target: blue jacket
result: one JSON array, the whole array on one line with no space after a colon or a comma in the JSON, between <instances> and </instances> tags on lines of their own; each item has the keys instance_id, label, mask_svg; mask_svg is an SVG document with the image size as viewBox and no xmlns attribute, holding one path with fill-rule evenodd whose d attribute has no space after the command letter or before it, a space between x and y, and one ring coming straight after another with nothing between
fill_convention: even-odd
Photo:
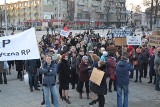
<instances>
[{"instance_id":1,"label":"blue jacket","mask_svg":"<svg viewBox=\"0 0 160 107\"><path fill-rule=\"evenodd\" d=\"M40 68L39 72L42 74L44 74L43 82L43 86L54 86L56 82L56 79L55 79L58 69L58 68L57 64L51 63L50 67L49 65L48 67L47 63L44 63L42 67L43 68Z\"/></svg>"},{"instance_id":2,"label":"blue jacket","mask_svg":"<svg viewBox=\"0 0 160 107\"><path fill-rule=\"evenodd\" d=\"M132 63L129 63L123 60L121 60L118 64L117 62L116 69L116 73L117 81L117 85L128 85L129 83L129 72L133 71L134 70L133 65L130 64Z\"/></svg>"}]
</instances>

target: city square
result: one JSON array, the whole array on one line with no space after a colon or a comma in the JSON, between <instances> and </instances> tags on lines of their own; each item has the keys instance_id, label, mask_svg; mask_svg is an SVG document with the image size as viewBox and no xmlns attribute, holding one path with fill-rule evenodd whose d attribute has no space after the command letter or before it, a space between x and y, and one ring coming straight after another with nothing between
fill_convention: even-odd
<instances>
[{"instance_id":1,"label":"city square","mask_svg":"<svg viewBox=\"0 0 160 107\"><path fill-rule=\"evenodd\" d=\"M159 107L160 105L160 0L137 0L133 1L127 0L2 0L0 3L0 107Z\"/></svg>"}]
</instances>

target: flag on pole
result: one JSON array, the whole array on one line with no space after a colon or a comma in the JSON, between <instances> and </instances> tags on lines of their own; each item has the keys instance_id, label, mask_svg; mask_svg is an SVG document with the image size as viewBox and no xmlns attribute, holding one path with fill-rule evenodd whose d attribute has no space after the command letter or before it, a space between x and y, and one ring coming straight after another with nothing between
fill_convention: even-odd
<instances>
[{"instance_id":1,"label":"flag on pole","mask_svg":"<svg viewBox=\"0 0 160 107\"><path fill-rule=\"evenodd\" d=\"M69 31L67 26L64 26L63 30L61 30L60 35L66 37L70 36L69 35Z\"/></svg>"}]
</instances>

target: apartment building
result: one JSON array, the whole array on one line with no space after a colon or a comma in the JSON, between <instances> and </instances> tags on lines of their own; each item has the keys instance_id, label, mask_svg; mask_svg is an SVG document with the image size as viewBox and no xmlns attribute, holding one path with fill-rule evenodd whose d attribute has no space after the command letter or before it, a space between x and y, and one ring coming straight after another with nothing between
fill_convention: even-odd
<instances>
[{"instance_id":1,"label":"apartment building","mask_svg":"<svg viewBox=\"0 0 160 107\"><path fill-rule=\"evenodd\" d=\"M8 23L9 25L22 26L42 26L44 27L53 25L56 26L62 26L65 21L65 20L67 16L67 1L65 0L28 0L21 2L21 1L14 3L7 4L7 13ZM4 5L0 5L0 8L1 10L4 10ZM3 12L3 16L1 17L4 17L4 11Z\"/></svg>"},{"instance_id":2,"label":"apartment building","mask_svg":"<svg viewBox=\"0 0 160 107\"><path fill-rule=\"evenodd\" d=\"M73 25L80 26L93 26L114 25L121 26L127 23L126 15L126 4L125 6L126 1L124 0L68 0L71 1L67 4L74 4L74 8L72 6L69 6L68 10L73 10L74 9L74 15L70 15L70 16L72 20L69 20L72 27ZM73 9L70 9L71 8Z\"/></svg>"},{"instance_id":3,"label":"apartment building","mask_svg":"<svg viewBox=\"0 0 160 107\"><path fill-rule=\"evenodd\" d=\"M106 25L109 26L111 25L122 26L127 23L126 19L127 21L126 4L125 6L126 1L124 0L25 0L27 1L7 4L7 13L8 23L17 26L17 25L28 26L33 26L31 25L38 26L42 26L44 27L52 25L57 26L63 26L64 23L68 22L69 27L70 26L75 26L84 27L91 26L93 27L98 26L102 26ZM0 5L0 9L4 10L4 5Z\"/></svg>"}]
</instances>

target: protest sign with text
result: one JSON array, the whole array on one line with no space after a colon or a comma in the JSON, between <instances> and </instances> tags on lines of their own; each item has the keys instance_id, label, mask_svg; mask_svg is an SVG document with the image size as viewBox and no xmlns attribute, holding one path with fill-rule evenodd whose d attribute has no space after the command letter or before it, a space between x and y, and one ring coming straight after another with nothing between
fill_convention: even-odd
<instances>
[{"instance_id":1,"label":"protest sign with text","mask_svg":"<svg viewBox=\"0 0 160 107\"><path fill-rule=\"evenodd\" d=\"M149 42L148 45L153 46L160 46L160 35L153 35L149 38Z\"/></svg>"},{"instance_id":2,"label":"protest sign with text","mask_svg":"<svg viewBox=\"0 0 160 107\"><path fill-rule=\"evenodd\" d=\"M0 37L0 61L15 60L23 60L34 59L38 59L40 58L39 51L36 38L35 29L36 28L32 28L30 29L25 31L21 33L17 34L13 36L8 36Z\"/></svg>"},{"instance_id":3,"label":"protest sign with text","mask_svg":"<svg viewBox=\"0 0 160 107\"><path fill-rule=\"evenodd\" d=\"M127 36L127 45L141 45L142 43L141 36Z\"/></svg>"}]
</instances>

